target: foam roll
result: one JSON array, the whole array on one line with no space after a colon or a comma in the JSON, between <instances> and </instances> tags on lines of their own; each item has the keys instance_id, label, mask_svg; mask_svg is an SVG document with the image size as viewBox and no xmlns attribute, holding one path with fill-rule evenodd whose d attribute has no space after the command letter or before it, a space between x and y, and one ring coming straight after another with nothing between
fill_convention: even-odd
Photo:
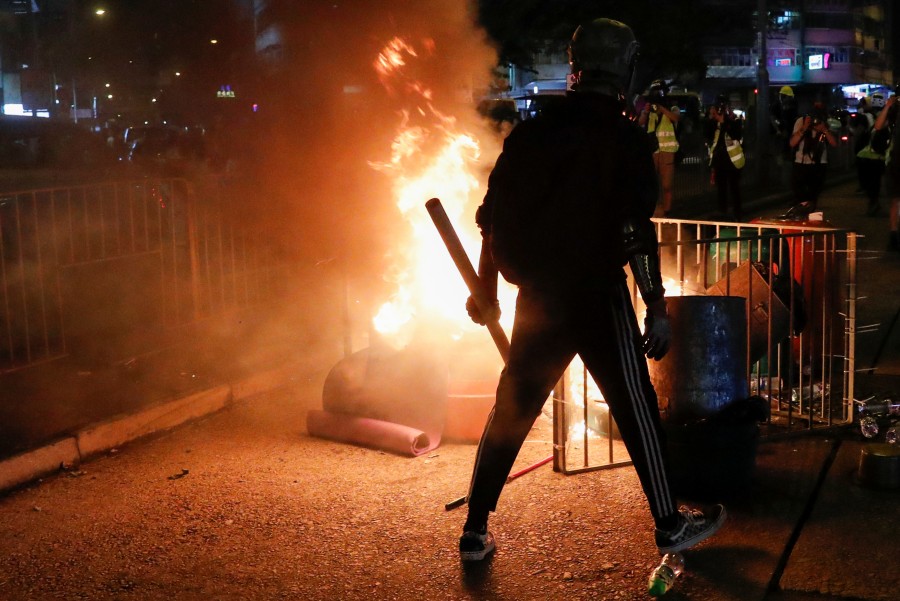
<instances>
[{"instance_id":1,"label":"foam roll","mask_svg":"<svg viewBox=\"0 0 900 601\"><path fill-rule=\"evenodd\" d=\"M403 425L380 420L320 410L310 410L307 415L307 430L311 436L392 452L408 456L419 456L432 450L438 446L440 440L434 440L424 431Z\"/></svg>"}]
</instances>

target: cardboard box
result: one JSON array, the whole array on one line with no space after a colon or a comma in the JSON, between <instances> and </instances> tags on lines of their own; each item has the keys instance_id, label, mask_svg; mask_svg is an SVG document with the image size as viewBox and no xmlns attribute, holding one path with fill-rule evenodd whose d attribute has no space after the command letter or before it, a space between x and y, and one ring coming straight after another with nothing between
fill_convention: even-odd
<instances>
[{"instance_id":1,"label":"cardboard box","mask_svg":"<svg viewBox=\"0 0 900 601\"><path fill-rule=\"evenodd\" d=\"M749 359L751 364L756 362L768 355L769 329L769 322L771 318L772 349L789 336L790 312L786 306L776 294L772 293L770 306L770 284L759 272L756 268L751 269L751 261L745 261L706 291L708 295L736 296L746 298L749 310L748 331L750 339Z\"/></svg>"}]
</instances>

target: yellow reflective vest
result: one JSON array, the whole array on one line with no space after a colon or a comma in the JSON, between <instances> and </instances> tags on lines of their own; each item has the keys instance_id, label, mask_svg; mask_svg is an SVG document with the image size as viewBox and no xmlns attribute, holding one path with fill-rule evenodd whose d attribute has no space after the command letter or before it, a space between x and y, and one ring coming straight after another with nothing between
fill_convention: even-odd
<instances>
[{"instance_id":1,"label":"yellow reflective vest","mask_svg":"<svg viewBox=\"0 0 900 601\"><path fill-rule=\"evenodd\" d=\"M745 158L742 147L739 141L732 139L726 132L725 137L725 143L727 152L731 161L737 169L741 169L745 164ZM717 128L714 135L712 143L709 148L709 163L711 166L715 148L721 132L721 128Z\"/></svg>"},{"instance_id":2,"label":"yellow reflective vest","mask_svg":"<svg viewBox=\"0 0 900 601\"><path fill-rule=\"evenodd\" d=\"M679 145L675 131L675 126L666 114L661 116L651 112L648 117L647 127L647 131L651 133L655 131L659 145L659 152L669 152L673 153L678 151ZM672 111L678 110L677 107L673 107Z\"/></svg>"}]
</instances>

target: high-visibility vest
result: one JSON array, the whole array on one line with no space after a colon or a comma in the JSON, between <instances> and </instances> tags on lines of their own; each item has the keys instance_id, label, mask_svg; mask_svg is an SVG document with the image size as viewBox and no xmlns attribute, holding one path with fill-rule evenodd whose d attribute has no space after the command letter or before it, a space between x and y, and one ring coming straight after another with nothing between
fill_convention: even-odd
<instances>
[{"instance_id":1,"label":"high-visibility vest","mask_svg":"<svg viewBox=\"0 0 900 601\"><path fill-rule=\"evenodd\" d=\"M885 161L887 156L884 154L878 153L871 148L871 142L858 152L856 156L863 159L871 159Z\"/></svg>"},{"instance_id":2,"label":"high-visibility vest","mask_svg":"<svg viewBox=\"0 0 900 601\"><path fill-rule=\"evenodd\" d=\"M857 158L878 160L887 162L889 154L893 145L892 142L893 135L889 138L887 150L883 153L879 153L872 148L872 138L877 130L870 128L869 133L869 143L856 154Z\"/></svg>"},{"instance_id":3,"label":"high-visibility vest","mask_svg":"<svg viewBox=\"0 0 900 601\"><path fill-rule=\"evenodd\" d=\"M739 141L732 139L726 132L725 137L725 143L727 152L732 162L736 168L741 169L745 164L745 158L742 147ZM713 140L709 150L709 156L710 164L712 163L713 155L719 139L721 128L717 128L715 132Z\"/></svg>"},{"instance_id":4,"label":"high-visibility vest","mask_svg":"<svg viewBox=\"0 0 900 601\"><path fill-rule=\"evenodd\" d=\"M648 118L648 132L655 132L659 143L659 152L677 152L679 148L679 144L676 137L675 126L669 118L665 115L660 116L655 113L651 113Z\"/></svg>"}]
</instances>

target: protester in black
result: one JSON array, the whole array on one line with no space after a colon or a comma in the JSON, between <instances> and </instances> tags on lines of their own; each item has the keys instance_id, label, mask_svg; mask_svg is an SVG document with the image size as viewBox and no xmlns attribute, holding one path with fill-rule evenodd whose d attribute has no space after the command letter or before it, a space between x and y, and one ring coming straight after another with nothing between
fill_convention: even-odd
<instances>
[{"instance_id":1,"label":"protester in black","mask_svg":"<svg viewBox=\"0 0 900 601\"><path fill-rule=\"evenodd\" d=\"M897 146L900 142L900 128L896 127L898 107L897 94L900 90L900 86L896 86L894 94L887 99L885 106L873 126L873 137L877 134L886 134L889 139L886 151L889 157L886 167L888 177L889 213L888 231L889 235L888 249L892 251L900 251L900 151ZM877 216L877 209L872 215Z\"/></svg>"},{"instance_id":2,"label":"protester in black","mask_svg":"<svg viewBox=\"0 0 900 601\"><path fill-rule=\"evenodd\" d=\"M575 83L564 102L539 117L519 124L509 135L489 179L488 190L475 218L484 236L478 274L495 300L497 271L519 288L508 362L501 375L495 404L479 445L468 496L468 513L459 545L462 560L481 560L496 547L487 525L517 455L551 390L577 353L604 394L638 474L656 526L656 543L661 553L674 552L693 545L713 534L725 519L724 507L717 506L707 515L693 509L677 508L670 485L665 440L644 354L659 360L668 350L670 331L659 267L658 246L651 218L656 204L658 184L646 133L623 116L622 90L630 80L638 45L629 27L616 21L601 18L577 29L569 49ZM623 268L629 262L648 310L643 336L638 327ZM491 315L483 315L471 297L466 306L474 321L482 323L497 316L494 302Z\"/></svg>"}]
</instances>

